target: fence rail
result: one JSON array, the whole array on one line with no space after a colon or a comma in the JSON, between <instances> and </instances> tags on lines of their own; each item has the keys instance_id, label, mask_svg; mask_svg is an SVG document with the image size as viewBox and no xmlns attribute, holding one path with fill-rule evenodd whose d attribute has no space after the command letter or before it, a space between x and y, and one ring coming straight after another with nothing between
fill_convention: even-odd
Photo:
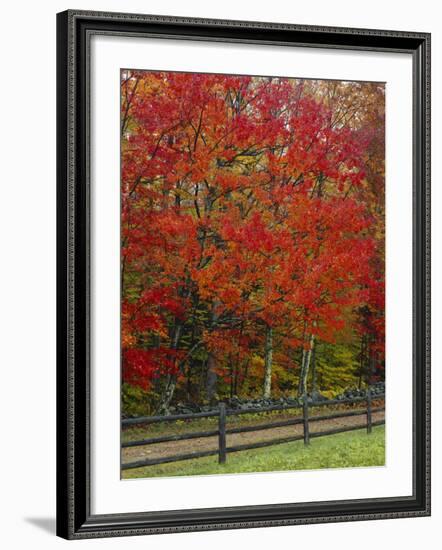
<instances>
[{"instance_id":1,"label":"fence rail","mask_svg":"<svg viewBox=\"0 0 442 550\"><path fill-rule=\"evenodd\" d=\"M122 420L122 427L137 425L216 417L218 418L218 426L216 430L211 430L161 436L123 442L121 447L126 448L156 444L160 443L212 437L218 437L218 449L186 453L158 458L138 460L122 464L121 468L125 470L217 455L219 463L225 463L229 453L261 448L269 446L303 440L305 445L309 444L311 438L336 434L365 428L370 435L373 427L384 424L386 420L373 421L372 415L377 412L385 411L385 406L373 407L373 401L385 400L385 394L373 395L368 391L366 397L309 403L307 399L300 405L286 405L236 410L226 409L225 403L220 403L218 408L213 411L189 414L162 416L141 417ZM298 425L303 424L303 434L228 447L226 443L226 435L251 432ZM232 428L226 427L228 417L244 414L291 410L302 409L302 416L293 419L268 423ZM353 416L366 416L366 423L330 429L322 431L310 432L310 424L317 422ZM361 403L366 402L365 409L341 411L330 414L310 416L309 412L318 407Z\"/></svg>"}]
</instances>

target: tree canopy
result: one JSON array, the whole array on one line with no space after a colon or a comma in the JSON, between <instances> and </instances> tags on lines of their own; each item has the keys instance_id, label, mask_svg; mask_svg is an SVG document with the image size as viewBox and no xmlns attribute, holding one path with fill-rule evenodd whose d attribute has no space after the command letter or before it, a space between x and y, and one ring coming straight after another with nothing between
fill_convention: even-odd
<instances>
[{"instance_id":1,"label":"tree canopy","mask_svg":"<svg viewBox=\"0 0 442 550\"><path fill-rule=\"evenodd\" d=\"M124 70L121 74L121 138L122 142L121 211L122 366L126 392L141 392L146 410L165 413L175 399L204 403L234 395L266 397L317 390L332 392L350 384L365 384L371 378L383 378L384 348L384 89L382 84L245 76Z\"/></svg>"}]
</instances>

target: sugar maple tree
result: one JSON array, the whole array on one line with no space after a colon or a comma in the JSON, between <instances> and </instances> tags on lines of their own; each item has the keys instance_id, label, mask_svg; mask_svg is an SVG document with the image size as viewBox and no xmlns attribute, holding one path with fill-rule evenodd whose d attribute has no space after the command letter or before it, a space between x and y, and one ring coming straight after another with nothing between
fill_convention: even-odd
<instances>
[{"instance_id":1,"label":"sugar maple tree","mask_svg":"<svg viewBox=\"0 0 442 550\"><path fill-rule=\"evenodd\" d=\"M368 359L361 359L360 372L383 365L383 352L383 91L381 86L274 78L137 71L123 71L121 84L122 186L122 336L124 381L148 390L155 396L154 410L166 413L177 392L188 399L200 401L256 390L266 397L281 390L281 384L290 390L306 391L316 342L336 343L344 332L369 343ZM249 384L253 377L259 379L259 389Z\"/></svg>"}]
</instances>

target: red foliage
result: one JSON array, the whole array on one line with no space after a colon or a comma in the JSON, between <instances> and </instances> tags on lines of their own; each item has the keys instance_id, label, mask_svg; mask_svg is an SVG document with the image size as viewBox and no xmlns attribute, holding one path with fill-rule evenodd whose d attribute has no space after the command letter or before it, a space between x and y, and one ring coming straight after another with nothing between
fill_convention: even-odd
<instances>
[{"instance_id":1,"label":"red foliage","mask_svg":"<svg viewBox=\"0 0 442 550\"><path fill-rule=\"evenodd\" d=\"M371 311L370 328L376 336L377 352L382 353L384 296L383 263L378 261L381 252L371 228L375 221L364 188L367 175L366 153L373 141L373 131L356 131L349 125L335 123L331 107L313 96L302 95L302 82L278 78L273 79L217 75L132 71L124 76L122 87L123 147L122 177L123 363L124 380L141 385L165 373L178 373L179 341L186 330L217 354L240 353L254 342L262 340L263 323L278 329L282 348L277 353L288 354L303 341L303 334L312 333L331 342L350 320L349 309L365 306Z\"/></svg>"}]
</instances>

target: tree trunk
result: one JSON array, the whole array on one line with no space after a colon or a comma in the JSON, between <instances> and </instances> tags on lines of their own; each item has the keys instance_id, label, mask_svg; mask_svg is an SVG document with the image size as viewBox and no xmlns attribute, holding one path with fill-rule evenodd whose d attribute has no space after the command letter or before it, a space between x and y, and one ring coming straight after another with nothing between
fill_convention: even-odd
<instances>
[{"instance_id":1,"label":"tree trunk","mask_svg":"<svg viewBox=\"0 0 442 550\"><path fill-rule=\"evenodd\" d=\"M302 395L303 391L303 387L302 383L304 370L305 359L306 355L306 351L304 347L302 348L301 361L301 366L299 378L298 387L298 395Z\"/></svg>"},{"instance_id":2,"label":"tree trunk","mask_svg":"<svg viewBox=\"0 0 442 550\"><path fill-rule=\"evenodd\" d=\"M230 373L230 398L232 398L234 394L234 363L233 358L231 353L229 353L228 360L229 369Z\"/></svg>"},{"instance_id":3,"label":"tree trunk","mask_svg":"<svg viewBox=\"0 0 442 550\"><path fill-rule=\"evenodd\" d=\"M173 397L177 382L177 374L168 374L165 387L163 391L158 409L158 414L167 414ZM180 323L175 326L174 333L170 347L175 350L178 348L179 342L181 336L182 328L182 324Z\"/></svg>"},{"instance_id":4,"label":"tree trunk","mask_svg":"<svg viewBox=\"0 0 442 550\"><path fill-rule=\"evenodd\" d=\"M369 355L369 367L367 377L367 385L369 386L373 383L373 379L375 372L375 361L376 359L374 349L373 351L374 338L372 335L369 341L370 342Z\"/></svg>"},{"instance_id":5,"label":"tree trunk","mask_svg":"<svg viewBox=\"0 0 442 550\"><path fill-rule=\"evenodd\" d=\"M312 350L311 359L311 376L312 390L312 394L317 392L317 378L316 359L316 355L317 345L314 345Z\"/></svg>"},{"instance_id":6,"label":"tree trunk","mask_svg":"<svg viewBox=\"0 0 442 550\"><path fill-rule=\"evenodd\" d=\"M207 359L206 388L206 396L209 404L215 404L217 399L217 384L218 378L217 374L215 370L216 364L215 356L209 351ZM218 300L214 300L212 304L210 318L210 331L213 331L217 325L219 317L219 308L221 304Z\"/></svg>"},{"instance_id":7,"label":"tree trunk","mask_svg":"<svg viewBox=\"0 0 442 550\"><path fill-rule=\"evenodd\" d=\"M269 398L271 394L272 368L273 344L273 334L272 329L268 324L266 327L265 350L265 366L264 364L265 372L264 379L263 398Z\"/></svg>"},{"instance_id":8,"label":"tree trunk","mask_svg":"<svg viewBox=\"0 0 442 550\"><path fill-rule=\"evenodd\" d=\"M206 393L209 404L213 404L216 400L217 379L217 375L215 371L215 358L210 352L207 359L207 365L206 388Z\"/></svg>"},{"instance_id":9,"label":"tree trunk","mask_svg":"<svg viewBox=\"0 0 442 550\"><path fill-rule=\"evenodd\" d=\"M177 382L177 376L174 374L169 374L167 377L166 385L162 395L160 404L158 410L158 414L167 414L173 397Z\"/></svg>"},{"instance_id":10,"label":"tree trunk","mask_svg":"<svg viewBox=\"0 0 442 550\"><path fill-rule=\"evenodd\" d=\"M360 356L359 372L358 383L358 389L360 390L362 386L362 381L364 370L365 347L365 337L362 333L361 337Z\"/></svg>"},{"instance_id":11,"label":"tree trunk","mask_svg":"<svg viewBox=\"0 0 442 550\"><path fill-rule=\"evenodd\" d=\"M241 367L241 344L244 328L244 320L242 320L240 325L240 329L237 341L237 350L234 368L234 378L233 389L234 395L238 395L238 391L239 379Z\"/></svg>"},{"instance_id":12,"label":"tree trunk","mask_svg":"<svg viewBox=\"0 0 442 550\"><path fill-rule=\"evenodd\" d=\"M303 360L301 370L300 381L298 391L299 396L304 395L307 391L307 384L308 376L310 368L312 353L314 348L315 338L313 334L311 334L309 344L308 350L303 354Z\"/></svg>"}]
</instances>

